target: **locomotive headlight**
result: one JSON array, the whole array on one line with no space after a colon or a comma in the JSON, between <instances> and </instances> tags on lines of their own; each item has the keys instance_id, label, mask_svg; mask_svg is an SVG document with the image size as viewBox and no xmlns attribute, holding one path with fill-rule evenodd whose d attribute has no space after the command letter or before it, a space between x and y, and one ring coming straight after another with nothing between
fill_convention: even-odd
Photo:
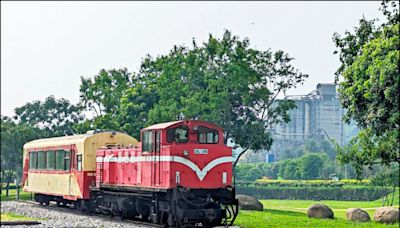
<instances>
[{"instance_id":1,"label":"locomotive headlight","mask_svg":"<svg viewBox=\"0 0 400 228\"><path fill-rule=\"evenodd\" d=\"M184 150L183 153L184 156L188 156L189 154L188 150Z\"/></svg>"}]
</instances>

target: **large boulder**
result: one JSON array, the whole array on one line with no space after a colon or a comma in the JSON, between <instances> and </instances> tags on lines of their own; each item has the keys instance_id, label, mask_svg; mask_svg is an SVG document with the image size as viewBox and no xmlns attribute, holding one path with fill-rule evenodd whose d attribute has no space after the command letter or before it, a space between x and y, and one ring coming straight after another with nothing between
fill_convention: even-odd
<instances>
[{"instance_id":1,"label":"large boulder","mask_svg":"<svg viewBox=\"0 0 400 228\"><path fill-rule=\"evenodd\" d=\"M326 205L322 204L312 204L307 210L307 216L310 218L321 218L325 219L330 218L328 219L333 219L334 215L333 211Z\"/></svg>"},{"instance_id":2,"label":"large boulder","mask_svg":"<svg viewBox=\"0 0 400 228\"><path fill-rule=\"evenodd\" d=\"M346 213L346 218L349 220L360 222L369 222L371 219L369 215L366 211L359 208L349 208Z\"/></svg>"},{"instance_id":3,"label":"large boulder","mask_svg":"<svg viewBox=\"0 0 400 228\"><path fill-rule=\"evenodd\" d=\"M236 196L236 200L237 198L239 202L239 209L246 210L250 210L263 211L263 205L255 198L247 195L237 194Z\"/></svg>"},{"instance_id":4,"label":"large boulder","mask_svg":"<svg viewBox=\"0 0 400 228\"><path fill-rule=\"evenodd\" d=\"M374 216L374 220L378 222L383 223L389 224L398 222L399 221L400 213L398 208L388 207L383 207L376 209Z\"/></svg>"}]
</instances>

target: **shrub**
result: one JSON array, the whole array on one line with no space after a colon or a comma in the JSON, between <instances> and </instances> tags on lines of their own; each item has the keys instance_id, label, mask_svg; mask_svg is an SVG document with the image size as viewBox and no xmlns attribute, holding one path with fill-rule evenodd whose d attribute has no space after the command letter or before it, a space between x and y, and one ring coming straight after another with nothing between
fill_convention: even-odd
<instances>
[{"instance_id":1,"label":"shrub","mask_svg":"<svg viewBox=\"0 0 400 228\"><path fill-rule=\"evenodd\" d=\"M390 192L389 188L383 189L370 186L353 186L311 187L310 186L304 187L290 187L270 186L250 185L246 185L238 184L236 190L238 194L242 194L251 195L261 199L287 199L294 200L292 199L301 200L339 200L370 201L378 199L386 195Z\"/></svg>"},{"instance_id":2,"label":"shrub","mask_svg":"<svg viewBox=\"0 0 400 228\"><path fill-rule=\"evenodd\" d=\"M344 179L339 181L325 180L275 180L261 179L257 179L254 184L256 185L263 186L268 186L289 187L323 187L348 186L368 186L372 183L371 182L370 180L363 180L359 181L354 179ZM253 184L251 182L243 183L244 184L248 184L246 185Z\"/></svg>"}]
</instances>

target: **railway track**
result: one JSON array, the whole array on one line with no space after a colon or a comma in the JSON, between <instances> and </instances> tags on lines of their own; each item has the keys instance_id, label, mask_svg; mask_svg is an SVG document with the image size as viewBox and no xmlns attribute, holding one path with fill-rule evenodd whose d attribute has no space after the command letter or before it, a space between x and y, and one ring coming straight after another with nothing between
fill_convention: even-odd
<instances>
[{"instance_id":1,"label":"railway track","mask_svg":"<svg viewBox=\"0 0 400 228\"><path fill-rule=\"evenodd\" d=\"M90 214L83 212L77 210L68 206L58 206L58 205L54 203L50 203L50 205L42 205L37 202L29 200L25 201L19 200L15 201L27 204L36 205L44 208L48 207L57 208L58 210L62 210L64 212L72 213L76 214L80 214L84 213L85 215L92 216L94 215L99 217L104 218L110 219L114 221L123 221L131 223L133 225L137 225L153 227L158 228L165 227L165 226L148 222L135 220L127 219L122 219L118 217L114 217L110 215L107 215L97 212L94 214ZM2 225L35 225L40 224L40 222L35 224L33 224L34 221L27 221L33 223L31 224L19 224L17 223L21 221L16 221L15 224L9 223L11 224L3 224L3 222L2 221Z\"/></svg>"}]
</instances>

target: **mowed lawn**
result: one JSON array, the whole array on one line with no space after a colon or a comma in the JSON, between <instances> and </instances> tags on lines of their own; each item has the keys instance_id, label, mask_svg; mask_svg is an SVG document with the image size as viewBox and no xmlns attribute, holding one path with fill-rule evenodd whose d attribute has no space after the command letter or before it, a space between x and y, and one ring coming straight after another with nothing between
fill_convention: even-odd
<instances>
[{"instance_id":1,"label":"mowed lawn","mask_svg":"<svg viewBox=\"0 0 400 228\"><path fill-rule=\"evenodd\" d=\"M9 191L9 195L10 196L6 197L6 190L4 189L2 189L1 196L1 201L16 200L16 189L10 189ZM22 192L24 191L20 190L20 200L30 200L31 198L31 194L27 192Z\"/></svg>"},{"instance_id":2,"label":"mowed lawn","mask_svg":"<svg viewBox=\"0 0 400 228\"><path fill-rule=\"evenodd\" d=\"M244 228L277 227L356 227L399 227L399 223L388 225L380 224L373 221L373 215L377 207L381 207L381 200L373 201L323 201L301 200L260 200L264 206L264 211L246 211L244 210L240 211L235 224ZM334 211L334 219L309 219L306 214L307 207L315 203L320 203L328 205ZM368 212L371 218L372 222L363 223L351 222L346 219L346 210L349 208L356 208L354 207L363 208ZM398 208L398 199L396 208Z\"/></svg>"},{"instance_id":3,"label":"mowed lawn","mask_svg":"<svg viewBox=\"0 0 400 228\"><path fill-rule=\"evenodd\" d=\"M30 221L35 220L42 220L37 218L32 218L19 215L18 215L14 213L1 213L1 218L0 220L3 221L17 221L32 220Z\"/></svg>"}]
</instances>

